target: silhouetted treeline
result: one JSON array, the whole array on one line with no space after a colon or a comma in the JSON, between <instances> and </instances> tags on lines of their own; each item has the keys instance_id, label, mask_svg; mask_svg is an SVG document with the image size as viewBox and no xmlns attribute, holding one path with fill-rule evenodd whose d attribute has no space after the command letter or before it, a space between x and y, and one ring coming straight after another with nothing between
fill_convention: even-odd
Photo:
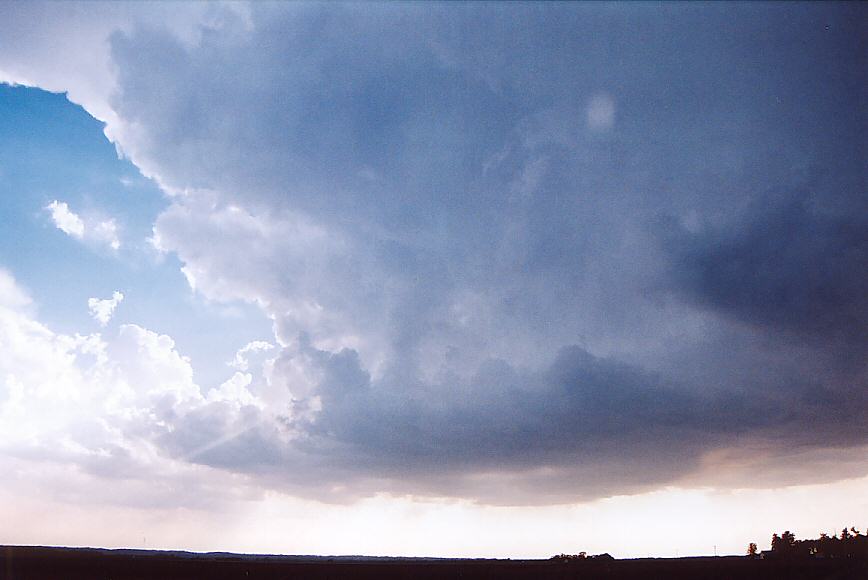
<instances>
[{"instance_id":1,"label":"silhouetted treeline","mask_svg":"<svg viewBox=\"0 0 868 580\"><path fill-rule=\"evenodd\" d=\"M772 535L771 551L763 554L777 558L859 558L868 559L868 535L863 534L853 526L849 529L844 528L839 535L821 533L819 538L815 539L797 540L792 532L786 531L779 535L776 533Z\"/></svg>"},{"instance_id":2,"label":"silhouetted treeline","mask_svg":"<svg viewBox=\"0 0 868 580\"><path fill-rule=\"evenodd\" d=\"M606 553L595 555L588 555L583 551L576 554L561 554L553 556L549 559L551 560L563 562L580 561L593 561L602 562L611 561L615 559L610 554Z\"/></svg>"}]
</instances>

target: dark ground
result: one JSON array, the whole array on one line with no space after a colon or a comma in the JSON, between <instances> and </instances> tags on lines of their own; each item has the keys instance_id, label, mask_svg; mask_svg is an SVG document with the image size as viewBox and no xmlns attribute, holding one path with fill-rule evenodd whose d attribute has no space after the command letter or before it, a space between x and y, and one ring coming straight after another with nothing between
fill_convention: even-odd
<instances>
[{"instance_id":1,"label":"dark ground","mask_svg":"<svg viewBox=\"0 0 868 580\"><path fill-rule=\"evenodd\" d=\"M0 580L113 580L240 579L244 580L301 579L310 580L351 578L374 579L622 579L673 579L690 578L714 580L731 579L868 579L868 561L851 559L787 561L753 560L743 557L661 559L561 562L542 560L459 560L328 558L264 556L244 556L229 554L189 554L185 553L31 547L0 547Z\"/></svg>"}]
</instances>

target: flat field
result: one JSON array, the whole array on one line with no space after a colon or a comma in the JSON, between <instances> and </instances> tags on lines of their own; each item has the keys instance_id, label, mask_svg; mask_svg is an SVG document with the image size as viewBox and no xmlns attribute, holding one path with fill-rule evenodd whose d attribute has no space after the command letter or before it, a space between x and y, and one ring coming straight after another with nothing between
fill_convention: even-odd
<instances>
[{"instance_id":1,"label":"flat field","mask_svg":"<svg viewBox=\"0 0 868 580\"><path fill-rule=\"evenodd\" d=\"M173 552L6 546L0 548L0 577L4 580L168 580L193 579L286 580L301 579L308 580L353 578L372 579L507 579L673 579L686 578L709 579L818 579L831 580L868 579L868 562L861 560L814 560L792 561L755 560L744 557L718 557L562 562L547 560L390 559L386 558L240 555L226 553L200 554Z\"/></svg>"}]
</instances>

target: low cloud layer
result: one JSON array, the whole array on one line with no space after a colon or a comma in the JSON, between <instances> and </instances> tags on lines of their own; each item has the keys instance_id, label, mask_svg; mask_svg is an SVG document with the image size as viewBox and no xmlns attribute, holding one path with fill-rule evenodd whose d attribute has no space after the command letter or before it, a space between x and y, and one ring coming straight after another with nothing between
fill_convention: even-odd
<instances>
[{"instance_id":1,"label":"low cloud layer","mask_svg":"<svg viewBox=\"0 0 868 580\"><path fill-rule=\"evenodd\" d=\"M172 203L154 223L153 245L178 257L191 288L211 301L256 303L274 322L274 343L253 343L239 351L233 376L212 392L202 393L169 338L134 326L121 326L117 347L126 383L148 400L117 429L148 441L164 459L244 474L265 486L336 501L382 491L464 497L495 503L553 503L639 491L703 476L726 486L797 483L812 470L794 463L868 446L868 333L868 238L865 234L864 81L859 6L614 6L264 5L200 10L187 6L171 30L138 13L139 5L96 19L103 40L90 48L111 64L104 83L65 76L59 83L103 121L119 149L166 190ZM12 81L51 77L39 52L18 51L0 64ZM746 472L735 451L759 448L765 460ZM8 23L1 35L26 43ZM858 460L846 475L868 470Z\"/></svg>"}]
</instances>

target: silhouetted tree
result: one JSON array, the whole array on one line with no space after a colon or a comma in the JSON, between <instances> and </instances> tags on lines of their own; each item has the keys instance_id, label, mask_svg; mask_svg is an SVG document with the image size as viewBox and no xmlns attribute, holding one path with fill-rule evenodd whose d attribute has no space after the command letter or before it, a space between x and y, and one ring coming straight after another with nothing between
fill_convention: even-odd
<instances>
[{"instance_id":1,"label":"silhouetted tree","mask_svg":"<svg viewBox=\"0 0 868 580\"><path fill-rule=\"evenodd\" d=\"M796 540L794 534L788 531L780 535L772 534L772 552L775 557L797 558L806 557L831 558L868 558L868 536L862 534L854 527L842 529L840 535L821 533L818 539Z\"/></svg>"},{"instance_id":2,"label":"silhouetted tree","mask_svg":"<svg viewBox=\"0 0 868 580\"><path fill-rule=\"evenodd\" d=\"M607 553L589 556L585 550L576 554L564 554L564 553L550 557L550 560L557 561L563 563L578 564L584 562L589 562L594 561L599 563L615 559Z\"/></svg>"},{"instance_id":3,"label":"silhouetted tree","mask_svg":"<svg viewBox=\"0 0 868 580\"><path fill-rule=\"evenodd\" d=\"M788 530L779 535L774 533L772 537L771 550L779 555L789 555L793 553L796 543L795 535Z\"/></svg>"},{"instance_id":4,"label":"silhouetted tree","mask_svg":"<svg viewBox=\"0 0 868 580\"><path fill-rule=\"evenodd\" d=\"M757 555L757 545L755 542L751 542L748 546L747 553L748 555L753 557Z\"/></svg>"}]
</instances>

